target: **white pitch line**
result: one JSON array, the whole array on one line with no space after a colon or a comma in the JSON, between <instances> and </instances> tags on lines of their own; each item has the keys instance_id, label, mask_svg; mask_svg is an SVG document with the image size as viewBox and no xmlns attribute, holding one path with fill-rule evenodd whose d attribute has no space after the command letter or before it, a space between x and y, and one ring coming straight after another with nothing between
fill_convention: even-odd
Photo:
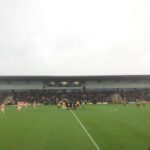
<instances>
[{"instance_id":1,"label":"white pitch line","mask_svg":"<svg viewBox=\"0 0 150 150\"><path fill-rule=\"evenodd\" d=\"M73 115L76 119L82 128L89 138L93 144L96 148L96 150L100 150L99 146L97 144L93 138L87 130L79 119L76 115L72 110L69 111L71 111Z\"/></svg>"}]
</instances>

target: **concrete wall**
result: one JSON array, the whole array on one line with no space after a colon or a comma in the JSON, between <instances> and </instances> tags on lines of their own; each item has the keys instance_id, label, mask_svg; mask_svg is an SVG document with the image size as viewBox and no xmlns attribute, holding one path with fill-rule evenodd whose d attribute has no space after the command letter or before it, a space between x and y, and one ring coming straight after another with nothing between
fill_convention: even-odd
<instances>
[{"instance_id":1,"label":"concrete wall","mask_svg":"<svg viewBox=\"0 0 150 150\"><path fill-rule=\"evenodd\" d=\"M112 81L104 81L100 82L96 81L86 81L85 85L86 87L86 89L96 89L107 88L105 89L110 88L150 88L150 81L135 81L137 82L131 81L122 81L118 82Z\"/></svg>"},{"instance_id":2,"label":"concrete wall","mask_svg":"<svg viewBox=\"0 0 150 150\"><path fill-rule=\"evenodd\" d=\"M15 81L17 82L0 82L0 90L5 89L5 90L14 89L43 89L43 83L41 82L31 82L17 81L19 82Z\"/></svg>"},{"instance_id":3,"label":"concrete wall","mask_svg":"<svg viewBox=\"0 0 150 150\"><path fill-rule=\"evenodd\" d=\"M83 89L82 85L81 87L46 87L46 89L59 90L64 90L62 89L71 90L79 90Z\"/></svg>"},{"instance_id":4,"label":"concrete wall","mask_svg":"<svg viewBox=\"0 0 150 150\"><path fill-rule=\"evenodd\" d=\"M121 88L150 88L150 81L146 81L142 80L144 81L121 81L117 82L113 81L100 81L102 82L94 81L86 81L85 84L85 88L88 89L104 89ZM30 89L37 90L41 90L43 89L43 85L42 81L37 81L27 82L23 81L7 82L2 82L1 80L0 85L0 90L13 90L11 89L18 90L25 90ZM60 90L65 89L69 90L78 89L83 89L83 85L79 86L81 87L52 87L46 86L46 89L56 89Z\"/></svg>"},{"instance_id":5,"label":"concrete wall","mask_svg":"<svg viewBox=\"0 0 150 150\"><path fill-rule=\"evenodd\" d=\"M18 90L26 90L30 89L37 90L42 90L43 88L43 82L38 81L40 82L35 81L37 82L31 82L19 81L17 82L0 82L0 88L1 92L3 90L13 90L11 89ZM58 89L59 90L68 89L72 90L73 89L77 89L75 90L80 89L78 90L82 89L82 85L81 87L52 87L46 86L46 89L50 89L54 90Z\"/></svg>"}]
</instances>

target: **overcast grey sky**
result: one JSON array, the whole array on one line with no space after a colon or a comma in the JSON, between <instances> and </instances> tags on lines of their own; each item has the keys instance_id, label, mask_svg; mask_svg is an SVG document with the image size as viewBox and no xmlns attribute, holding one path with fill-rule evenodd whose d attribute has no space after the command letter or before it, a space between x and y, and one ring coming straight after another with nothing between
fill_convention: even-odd
<instances>
[{"instance_id":1,"label":"overcast grey sky","mask_svg":"<svg viewBox=\"0 0 150 150\"><path fill-rule=\"evenodd\" d=\"M150 0L1 0L0 3L0 75L109 75L132 74L150 74Z\"/></svg>"}]
</instances>

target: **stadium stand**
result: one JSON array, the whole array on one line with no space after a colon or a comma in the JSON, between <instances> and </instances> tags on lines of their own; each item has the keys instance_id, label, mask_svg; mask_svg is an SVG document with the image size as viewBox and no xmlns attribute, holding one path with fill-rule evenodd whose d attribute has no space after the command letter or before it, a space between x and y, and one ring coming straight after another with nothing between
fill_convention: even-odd
<instances>
[{"instance_id":1,"label":"stadium stand","mask_svg":"<svg viewBox=\"0 0 150 150\"><path fill-rule=\"evenodd\" d=\"M0 76L0 101L5 101L5 103L17 103L17 101L26 101L31 102L36 101L40 103L49 104L55 104L64 99L71 101L90 102L94 103L101 102L109 102L107 103L123 101L121 100L126 99L130 102L134 102L138 99L143 99L149 102L150 98L150 76L147 75L143 76L137 76Z\"/></svg>"}]
</instances>

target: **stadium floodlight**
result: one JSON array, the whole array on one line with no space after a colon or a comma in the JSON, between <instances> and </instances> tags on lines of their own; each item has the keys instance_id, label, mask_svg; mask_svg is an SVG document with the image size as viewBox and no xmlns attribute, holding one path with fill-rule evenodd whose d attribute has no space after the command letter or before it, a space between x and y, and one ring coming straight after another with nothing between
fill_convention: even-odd
<instances>
[{"instance_id":1,"label":"stadium floodlight","mask_svg":"<svg viewBox=\"0 0 150 150\"><path fill-rule=\"evenodd\" d=\"M52 85L54 85L56 83L53 81L49 83Z\"/></svg>"},{"instance_id":2,"label":"stadium floodlight","mask_svg":"<svg viewBox=\"0 0 150 150\"><path fill-rule=\"evenodd\" d=\"M62 83L62 85L67 85L67 83L68 82L64 81L60 83Z\"/></svg>"},{"instance_id":3,"label":"stadium floodlight","mask_svg":"<svg viewBox=\"0 0 150 150\"><path fill-rule=\"evenodd\" d=\"M70 84L68 82L64 81L62 81L61 84L63 87L68 86Z\"/></svg>"},{"instance_id":4,"label":"stadium floodlight","mask_svg":"<svg viewBox=\"0 0 150 150\"><path fill-rule=\"evenodd\" d=\"M73 82L74 85L78 85L81 84L77 81Z\"/></svg>"},{"instance_id":5,"label":"stadium floodlight","mask_svg":"<svg viewBox=\"0 0 150 150\"><path fill-rule=\"evenodd\" d=\"M50 86L54 86L56 84L54 83L56 82L52 81L47 84Z\"/></svg>"}]
</instances>

